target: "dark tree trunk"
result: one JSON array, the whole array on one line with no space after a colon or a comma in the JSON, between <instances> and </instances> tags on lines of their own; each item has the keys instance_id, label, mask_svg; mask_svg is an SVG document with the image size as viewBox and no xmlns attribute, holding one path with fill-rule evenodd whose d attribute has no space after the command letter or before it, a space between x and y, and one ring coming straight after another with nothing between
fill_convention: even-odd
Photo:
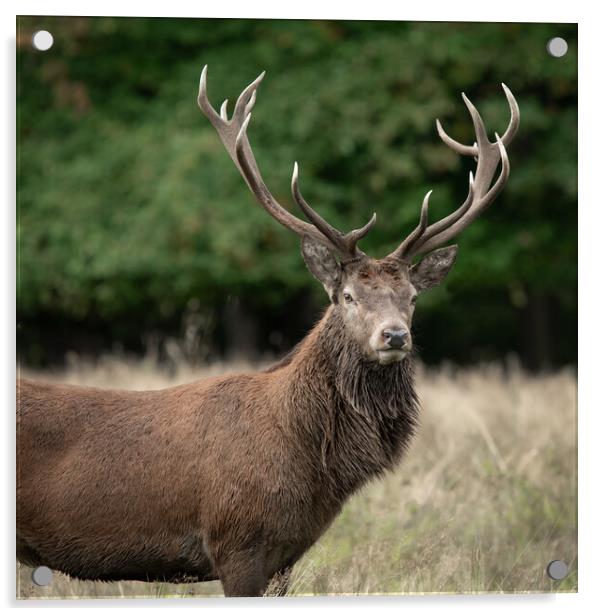
<instances>
[{"instance_id":1,"label":"dark tree trunk","mask_svg":"<svg viewBox=\"0 0 602 616\"><path fill-rule=\"evenodd\" d=\"M528 302L523 312L523 338L525 347L523 353L527 367L534 370L545 370L553 364L554 354L553 341L551 329L552 309L549 295L542 291L534 291L529 294Z\"/></svg>"},{"instance_id":2,"label":"dark tree trunk","mask_svg":"<svg viewBox=\"0 0 602 616\"><path fill-rule=\"evenodd\" d=\"M258 352L258 326L256 321L250 313L246 311L240 299L236 298L231 298L226 305L223 314L223 323L225 350L227 357L234 358L240 357L247 358L253 358L257 356Z\"/></svg>"}]
</instances>

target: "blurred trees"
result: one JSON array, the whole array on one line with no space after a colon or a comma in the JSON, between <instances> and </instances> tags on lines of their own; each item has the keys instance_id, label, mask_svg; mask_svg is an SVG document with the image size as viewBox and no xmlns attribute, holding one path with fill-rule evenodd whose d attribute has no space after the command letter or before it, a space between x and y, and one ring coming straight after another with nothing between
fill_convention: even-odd
<instances>
[{"instance_id":1,"label":"blurred trees","mask_svg":"<svg viewBox=\"0 0 602 616\"><path fill-rule=\"evenodd\" d=\"M335 225L346 230L362 225L375 210L379 221L361 247L372 256L385 256L416 223L423 193L433 187L432 217L442 216L463 201L473 161L461 159L439 142L433 121L439 117L450 134L466 143L473 140L472 124L459 95L464 90L481 111L491 135L505 128L510 113L499 82L509 84L521 107L521 129L509 152L512 170L508 186L492 208L461 236L459 259L445 286L422 297L417 310L417 337L424 360L472 361L516 352L533 367L576 361L577 215L576 139L577 113L576 25L493 24L26 17L18 20L18 306L20 351L24 360L35 363L57 360L70 348L96 351L115 343L140 351L149 337L181 336L192 321L211 352L228 351L233 344L232 323L244 323L245 338L257 341L258 350L283 350L301 337L326 300L321 289L304 267L295 236L281 227L256 204L195 101L201 66L209 64L209 96L216 107L227 97L231 108L240 90L265 68L267 75L259 91L249 135L266 181L280 202L293 209L289 189L293 161L299 161L301 186L308 201ZM30 45L31 34L40 27L52 31L56 42L49 52L36 52ZM569 42L569 54L560 60L547 55L545 45L555 35Z\"/></svg>"}]
</instances>

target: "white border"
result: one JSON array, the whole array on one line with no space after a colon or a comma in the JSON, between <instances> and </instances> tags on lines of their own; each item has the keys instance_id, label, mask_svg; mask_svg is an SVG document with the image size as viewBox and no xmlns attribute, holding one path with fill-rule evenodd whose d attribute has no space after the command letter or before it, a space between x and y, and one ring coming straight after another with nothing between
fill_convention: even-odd
<instances>
[{"instance_id":1,"label":"white border","mask_svg":"<svg viewBox=\"0 0 602 616\"><path fill-rule=\"evenodd\" d=\"M54 0L50 8L46 2L23 0L15 4L18 15L76 15L205 17L274 18L307 19L344 19L426 21L510 21L533 22L577 22L580 13L576 7L582 3L549 2L545 5L517 0L506 0L494 3L472 0L457 0L452 3L442 1L434 2L395 3L384 0L372 0L369 4L344 1L305 0L301 2L282 2L258 0L198 3L193 1L174 0L167 3L154 4L130 1L107 0L103 2L86 2Z\"/></svg>"},{"instance_id":2,"label":"white border","mask_svg":"<svg viewBox=\"0 0 602 616\"><path fill-rule=\"evenodd\" d=\"M601 285L599 239L602 206L597 178L600 174L600 126L596 121L602 101L600 82L600 23L593 2L528 3L524 1L509 0L493 3L471 1L402 3L393 4L392 0L372 0L368 3L330 2L307 0L297 3L232 0L208 3L172 0L163 4L138 3L125 0L87 3L57 0L51 3L28 1L3 5L2 67L4 71L1 119L5 141L0 151L3 159L1 183L5 196L1 207L4 238L1 247L4 295L0 302L2 354L3 398L5 451L1 457L6 488L1 513L5 536L0 583L5 604L27 610L41 608L61 611L66 607L84 608L92 605L101 609L121 610L144 607L171 610L175 607L229 610L243 608L252 612L267 609L340 609L360 613L371 607L390 612L410 609L426 613L440 609L449 615L473 613L506 613L510 609L517 614L538 611L566 616L567 609L592 607L599 603L596 591L600 583L600 525L602 521L600 478L601 425L602 409L599 404L597 352L601 347L600 310ZM269 600L160 600L61 601L28 603L14 600L14 498L14 320L15 276L14 272L15 128L15 14L288 18L371 19L420 21L480 21L579 22L579 209L582 213L579 222L579 435L579 593L554 595L385 597L331 598Z\"/></svg>"}]
</instances>

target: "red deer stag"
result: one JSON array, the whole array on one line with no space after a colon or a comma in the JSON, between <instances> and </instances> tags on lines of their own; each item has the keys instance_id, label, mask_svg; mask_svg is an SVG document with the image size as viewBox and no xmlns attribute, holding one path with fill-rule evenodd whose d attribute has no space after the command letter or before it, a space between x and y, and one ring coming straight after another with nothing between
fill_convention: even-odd
<instances>
[{"instance_id":1,"label":"red deer stag","mask_svg":"<svg viewBox=\"0 0 602 616\"><path fill-rule=\"evenodd\" d=\"M373 226L375 216L361 229L342 234L312 209L299 192L297 164L292 175L292 195L309 222L297 218L279 204L262 179L246 133L262 74L241 93L229 119L226 100L218 114L207 98L207 66L201 74L198 102L258 202L270 215L301 238L301 252L310 271L323 285L331 302L320 321L284 360L261 372L214 377L159 391L118 391L21 381L18 392L17 553L20 561L33 566L44 565L84 580L221 580L226 596L261 595L274 575L285 581L291 567L328 527L352 492L397 463L416 429L418 404L413 378L411 324L417 295L441 282L456 260L457 245L435 249L459 234L490 205L506 183L510 172L506 149L518 129L520 112L510 89L502 85L512 113L507 131L490 142L478 111L463 94L476 131L476 144L464 146L447 135L437 120L438 135L454 152L477 159L475 176L470 175L467 198L458 209L438 222L427 224L430 191L423 200L419 224L388 257L376 260L363 253L357 245Z\"/></svg>"}]
</instances>

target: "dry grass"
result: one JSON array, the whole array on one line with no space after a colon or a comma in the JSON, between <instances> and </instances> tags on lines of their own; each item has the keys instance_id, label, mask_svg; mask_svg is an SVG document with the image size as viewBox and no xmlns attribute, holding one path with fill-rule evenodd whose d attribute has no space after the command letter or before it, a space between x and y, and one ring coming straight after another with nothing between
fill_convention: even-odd
<instances>
[{"instance_id":1,"label":"dry grass","mask_svg":"<svg viewBox=\"0 0 602 616\"><path fill-rule=\"evenodd\" d=\"M577 560L576 377L572 369L545 376L530 376L516 367L485 366L466 370L449 368L419 371L418 387L422 400L422 425L409 453L397 471L367 486L350 500L330 529L295 567L289 594L503 592L573 591L577 590ZM250 368L244 365L215 365L201 370L184 367L168 374L150 360L135 362L109 357L93 365L74 359L69 369L58 373L26 373L31 377L108 387L137 389L156 388L196 379L203 375ZM36 587L31 581L31 571L23 566L18 573L20 597L145 596L195 596L222 595L219 582L186 585L79 582L57 573L50 588ZM555 558L569 563L570 575L561 582L552 582L545 574L546 565Z\"/></svg>"}]
</instances>

